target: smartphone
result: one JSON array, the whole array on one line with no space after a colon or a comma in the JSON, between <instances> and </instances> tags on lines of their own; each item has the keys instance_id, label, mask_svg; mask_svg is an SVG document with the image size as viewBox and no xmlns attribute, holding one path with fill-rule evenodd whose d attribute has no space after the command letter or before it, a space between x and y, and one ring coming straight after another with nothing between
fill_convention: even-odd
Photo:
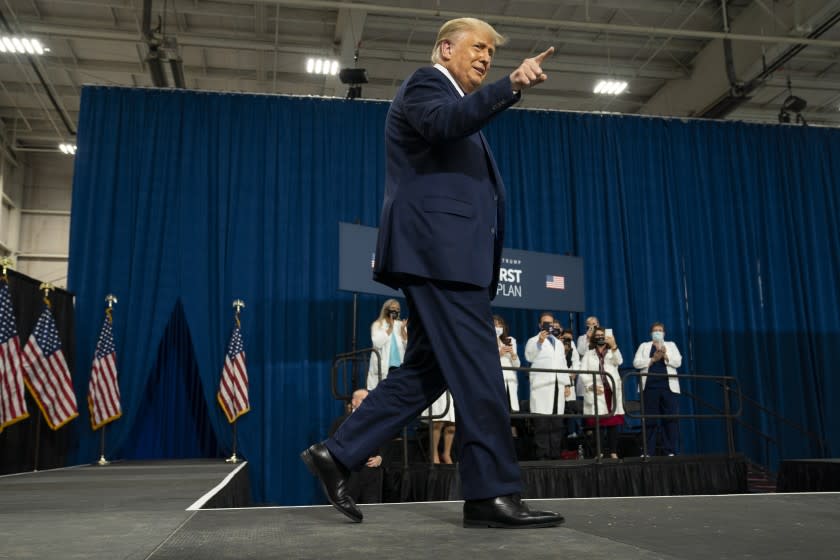
<instances>
[{"instance_id":1,"label":"smartphone","mask_svg":"<svg viewBox=\"0 0 840 560\"><path fill-rule=\"evenodd\" d=\"M511 337L507 337L503 342L505 346L510 346L512 341Z\"/></svg>"},{"instance_id":2,"label":"smartphone","mask_svg":"<svg viewBox=\"0 0 840 560\"><path fill-rule=\"evenodd\" d=\"M605 331L605 337L610 338L608 337L613 337L613 329L609 328L606 328Z\"/></svg>"}]
</instances>

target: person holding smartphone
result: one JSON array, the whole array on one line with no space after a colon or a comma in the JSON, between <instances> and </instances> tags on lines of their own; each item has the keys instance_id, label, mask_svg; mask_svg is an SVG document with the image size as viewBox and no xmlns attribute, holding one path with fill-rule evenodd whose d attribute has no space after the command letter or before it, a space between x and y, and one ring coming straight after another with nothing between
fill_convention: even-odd
<instances>
[{"instance_id":1,"label":"person holding smartphone","mask_svg":"<svg viewBox=\"0 0 840 560\"><path fill-rule=\"evenodd\" d=\"M586 331L578 339L576 346L581 358L584 356L589 348L591 336L594 328L600 325L599 320L596 316L590 316L585 319Z\"/></svg>"},{"instance_id":2,"label":"person holding smartphone","mask_svg":"<svg viewBox=\"0 0 840 560\"><path fill-rule=\"evenodd\" d=\"M618 459L618 427L624 424L624 414L622 392L622 384L618 368L624 361L611 330L598 326L593 328L588 349L581 362L581 371L598 371L596 375L581 373L584 390L584 415L595 415L597 402L597 416L607 416L599 419L599 423L604 435L604 442L602 449L613 459ZM586 427L591 428L595 427L595 418L585 418Z\"/></svg>"},{"instance_id":3,"label":"person holding smartphone","mask_svg":"<svg viewBox=\"0 0 840 560\"><path fill-rule=\"evenodd\" d=\"M377 354L372 351L366 384L368 391L373 390L382 380L386 378L389 371L398 367L402 364L405 353L408 338L407 329L407 321L400 320L401 307L399 301L395 299L389 299L384 302L378 318L371 324L371 335L372 345L379 355L379 360L377 364Z\"/></svg>"},{"instance_id":4,"label":"person holding smartphone","mask_svg":"<svg viewBox=\"0 0 840 560\"><path fill-rule=\"evenodd\" d=\"M525 356L533 369L566 370L565 350L562 341L563 329L550 312L543 312L540 317L538 325L541 331L526 343ZM569 373L563 372L541 372L533 371L529 373L530 389L530 411L537 414L552 415L564 415L566 399L571 390ZM561 459L565 433L563 418L555 416L541 418L533 417L535 453L537 459Z\"/></svg>"},{"instance_id":5,"label":"person holding smartphone","mask_svg":"<svg viewBox=\"0 0 840 560\"><path fill-rule=\"evenodd\" d=\"M517 343L515 338L510 336L508 326L505 320L499 315L493 316L501 365L503 368L510 367L520 367L521 363L517 351ZM502 371L511 412L519 412L518 387L518 379L516 371L503 369Z\"/></svg>"}]
</instances>

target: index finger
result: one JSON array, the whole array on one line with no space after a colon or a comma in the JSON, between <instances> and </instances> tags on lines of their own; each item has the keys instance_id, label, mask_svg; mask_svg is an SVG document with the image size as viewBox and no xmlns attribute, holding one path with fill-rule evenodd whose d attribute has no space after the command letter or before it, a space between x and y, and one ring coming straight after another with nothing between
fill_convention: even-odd
<instances>
[{"instance_id":1,"label":"index finger","mask_svg":"<svg viewBox=\"0 0 840 560\"><path fill-rule=\"evenodd\" d=\"M542 61L553 54L555 50L553 46L552 46L547 49L533 58L538 63L542 63Z\"/></svg>"}]
</instances>

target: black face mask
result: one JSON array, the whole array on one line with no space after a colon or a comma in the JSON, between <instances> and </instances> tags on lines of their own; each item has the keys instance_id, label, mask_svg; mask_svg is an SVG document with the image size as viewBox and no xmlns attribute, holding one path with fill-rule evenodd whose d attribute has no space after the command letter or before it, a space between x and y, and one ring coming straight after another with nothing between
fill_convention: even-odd
<instances>
[{"instance_id":1,"label":"black face mask","mask_svg":"<svg viewBox=\"0 0 840 560\"><path fill-rule=\"evenodd\" d=\"M564 345L569 346L571 346L571 342L572 342L570 338L563 338L562 340Z\"/></svg>"},{"instance_id":2,"label":"black face mask","mask_svg":"<svg viewBox=\"0 0 840 560\"><path fill-rule=\"evenodd\" d=\"M389 310L389 315L392 320L396 320L399 316L399 312L391 310L390 312Z\"/></svg>"},{"instance_id":3,"label":"black face mask","mask_svg":"<svg viewBox=\"0 0 840 560\"><path fill-rule=\"evenodd\" d=\"M547 322L543 322L541 326L541 330L548 331L550 331L551 327L551 324Z\"/></svg>"},{"instance_id":4,"label":"black face mask","mask_svg":"<svg viewBox=\"0 0 840 560\"><path fill-rule=\"evenodd\" d=\"M597 346L602 346L606 344L606 342L605 337L599 337L595 339L595 342Z\"/></svg>"},{"instance_id":5,"label":"black face mask","mask_svg":"<svg viewBox=\"0 0 840 560\"><path fill-rule=\"evenodd\" d=\"M554 328L550 329L550 334L554 336L555 338L559 338L561 337L563 332L561 329L557 328Z\"/></svg>"}]
</instances>

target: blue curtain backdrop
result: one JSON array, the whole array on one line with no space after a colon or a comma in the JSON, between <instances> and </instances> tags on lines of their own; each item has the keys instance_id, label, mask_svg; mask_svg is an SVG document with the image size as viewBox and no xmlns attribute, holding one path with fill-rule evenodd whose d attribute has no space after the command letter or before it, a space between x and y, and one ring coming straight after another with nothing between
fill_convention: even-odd
<instances>
[{"instance_id":1,"label":"blue curtain backdrop","mask_svg":"<svg viewBox=\"0 0 840 560\"><path fill-rule=\"evenodd\" d=\"M89 364L101 320L102 297L111 291L121 298L114 317L125 416L108 428L113 457L177 457L167 443L148 436L151 426L166 424L195 453L216 453L216 444L229 453L232 432L214 398L232 322L232 299L245 299L242 323L248 362L252 411L239 420L239 450L251 463L257 500L288 505L321 502L320 492L296 455L309 444L322 438L340 409L329 390L331 356L350 347L352 295L337 291L338 221L377 226L383 187L383 126L387 103L231 94L87 87L83 90L73 196L69 283L77 298L77 364ZM826 129L531 111L507 111L486 130L510 194L507 247L579 255L585 258L587 309L614 330L628 366L654 320L662 320L685 356L683 371L735 375L746 393L827 439L835 452L840 448L840 433L827 405L838 388L828 357L838 335L840 240L836 216L840 215L840 132ZM149 383L189 395L196 370L209 419L209 429L173 416L171 400L155 398ZM720 425L683 422L683 450L723 451L725 442ZM781 442L786 457L813 456L816 446L782 424L766 421L762 427ZM536 313L502 310L522 344L535 331ZM76 423L79 461L95 458L98 439L84 419ZM360 297L359 343L366 346L369 322L377 315L381 298ZM738 445L756 460L774 460L752 434L741 431ZM160 342L175 337L187 358L166 359ZM689 389L713 402L721 402L714 387L688 382ZM76 375L77 393L86 394L87 375ZM187 331L172 335L171 322L183 321Z\"/></svg>"}]
</instances>

